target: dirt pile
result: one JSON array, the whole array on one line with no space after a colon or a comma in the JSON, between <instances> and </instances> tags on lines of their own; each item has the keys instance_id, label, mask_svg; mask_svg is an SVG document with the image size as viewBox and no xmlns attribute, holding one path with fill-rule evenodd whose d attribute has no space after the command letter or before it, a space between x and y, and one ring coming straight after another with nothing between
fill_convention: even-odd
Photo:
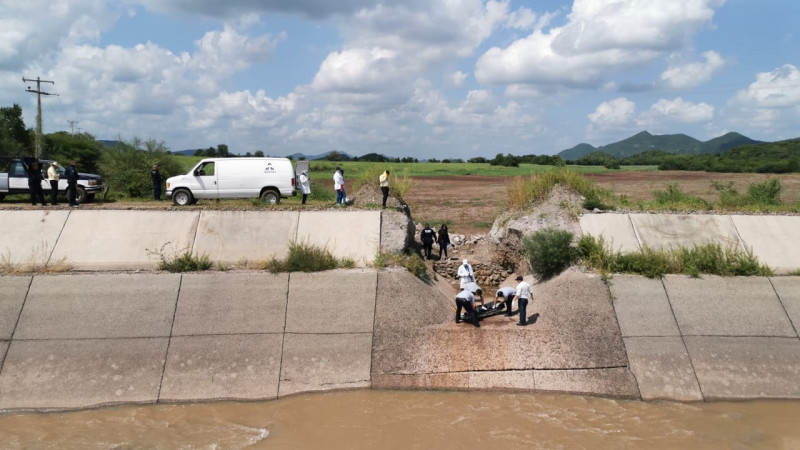
<instances>
[{"instance_id":1,"label":"dirt pile","mask_svg":"<svg viewBox=\"0 0 800 450\"><path fill-rule=\"evenodd\" d=\"M584 199L581 195L574 191L556 184L544 200L533 204L526 210L507 211L499 215L495 221L489 234L489 238L493 245L494 254L492 262L512 271L523 272L527 270L527 264L524 259L524 251L523 238L545 228L555 228L568 231L579 237L581 232L578 218L583 211L582 206Z\"/></svg>"}]
</instances>

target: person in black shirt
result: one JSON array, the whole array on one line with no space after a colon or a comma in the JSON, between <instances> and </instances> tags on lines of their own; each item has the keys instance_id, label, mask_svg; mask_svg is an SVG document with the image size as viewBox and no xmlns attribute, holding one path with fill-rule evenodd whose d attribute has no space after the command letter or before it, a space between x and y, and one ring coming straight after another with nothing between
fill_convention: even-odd
<instances>
[{"instance_id":1,"label":"person in black shirt","mask_svg":"<svg viewBox=\"0 0 800 450\"><path fill-rule=\"evenodd\" d=\"M30 195L30 198L32 205L36 205L37 200L41 202L42 206L46 206L42 187L43 175L38 163L38 161L33 161L28 170L28 183Z\"/></svg>"},{"instance_id":2,"label":"person in black shirt","mask_svg":"<svg viewBox=\"0 0 800 450\"><path fill-rule=\"evenodd\" d=\"M430 228L430 225L426 223L422 231L420 236L423 246L424 254L427 259L431 259L431 253L433 244L435 240L436 234L434 230Z\"/></svg>"},{"instance_id":3,"label":"person in black shirt","mask_svg":"<svg viewBox=\"0 0 800 450\"><path fill-rule=\"evenodd\" d=\"M155 200L160 201L161 199L161 186L162 178L158 170L158 164L153 164L151 172L152 184L153 182L154 198Z\"/></svg>"}]
</instances>

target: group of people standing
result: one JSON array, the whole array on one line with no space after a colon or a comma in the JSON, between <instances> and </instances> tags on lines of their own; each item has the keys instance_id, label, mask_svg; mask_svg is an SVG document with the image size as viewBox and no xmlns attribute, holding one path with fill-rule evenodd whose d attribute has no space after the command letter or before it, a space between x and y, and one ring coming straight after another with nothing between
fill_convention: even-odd
<instances>
[{"instance_id":1,"label":"group of people standing","mask_svg":"<svg viewBox=\"0 0 800 450\"><path fill-rule=\"evenodd\" d=\"M33 160L27 168L29 193L31 203L35 206L38 200L42 206L47 206L43 192L42 183L44 180L44 176L37 160ZM64 171L64 175L67 180L67 197L70 206L78 207L77 196L78 173L73 159ZM60 174L58 170L59 164L53 160L47 170L47 177L50 187L50 201L53 206L57 206L58 186L60 178Z\"/></svg>"},{"instance_id":2,"label":"group of people standing","mask_svg":"<svg viewBox=\"0 0 800 450\"><path fill-rule=\"evenodd\" d=\"M461 313L462 309L466 312L475 327L480 327L475 305L475 294L469 286L474 285L475 279L474 270L465 258L458 269L457 274L460 280L460 291L456 296L455 301L457 306L455 320L456 324L461 323ZM524 281L523 276L516 276L517 287L505 287L501 288L496 291L496 301L494 306L497 307L502 303L506 309L505 316L512 317L512 303L515 297L517 298L519 317L518 326L527 326L527 306L532 293L532 289L530 284Z\"/></svg>"},{"instance_id":3,"label":"group of people standing","mask_svg":"<svg viewBox=\"0 0 800 450\"><path fill-rule=\"evenodd\" d=\"M447 248L450 244L450 240L448 228L446 224L443 224L437 232L432 229L428 223L425 223L424 227L421 232L420 237L423 247L423 253L426 259L431 259L432 249L434 243L438 244L439 248L439 259L442 259L443 254L445 259L448 257Z\"/></svg>"}]
</instances>

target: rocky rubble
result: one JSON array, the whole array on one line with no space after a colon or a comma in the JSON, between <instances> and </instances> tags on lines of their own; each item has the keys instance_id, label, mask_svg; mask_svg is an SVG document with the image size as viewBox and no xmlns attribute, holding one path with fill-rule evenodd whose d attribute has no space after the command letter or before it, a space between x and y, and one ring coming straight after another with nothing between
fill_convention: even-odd
<instances>
[{"instance_id":1,"label":"rocky rubble","mask_svg":"<svg viewBox=\"0 0 800 450\"><path fill-rule=\"evenodd\" d=\"M476 278L476 282L484 291L484 295L492 296L494 288L496 288L511 275L511 272L500 266L495 264L484 262L470 262L475 273ZM458 286L459 282L457 275L457 271L462 262L461 260L446 260L442 261L433 261L433 267L435 272L449 281L451 285Z\"/></svg>"}]
</instances>

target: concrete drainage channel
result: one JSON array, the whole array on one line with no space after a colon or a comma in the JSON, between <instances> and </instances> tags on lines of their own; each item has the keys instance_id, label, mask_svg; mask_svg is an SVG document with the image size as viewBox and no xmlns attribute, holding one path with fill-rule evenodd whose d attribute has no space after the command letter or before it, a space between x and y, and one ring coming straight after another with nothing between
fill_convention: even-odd
<instances>
[{"instance_id":1,"label":"concrete drainage channel","mask_svg":"<svg viewBox=\"0 0 800 450\"><path fill-rule=\"evenodd\" d=\"M661 281L617 274L606 284L598 276L571 270L534 288L535 299L528 312L540 314L535 324L521 329L502 316L487 319L480 329L452 324L451 298L402 270L358 269L307 274L276 274L231 271L190 274L98 272L0 277L0 409L47 409L78 408L117 403L143 403L229 399L271 399L308 391L357 388L492 389L561 392L648 399L696 400L800 397L800 277L736 278L666 276ZM358 211L350 224L361 224L374 232L351 229L344 248L358 248L354 241L380 243L380 213L365 217ZM230 222L223 212L186 220L196 246L203 230L228 237L230 230L200 224ZM229 212L238 226L265 220L259 213ZM54 241L56 251L62 240L76 240L67 218ZM148 235L149 225L125 238L134 242L159 239ZM141 223L150 222L162 212L142 217L118 216ZM244 236L230 235L233 242L255 238L244 225ZM297 230L307 213L293 213ZM266 239L279 246L282 238L277 232ZM321 240L324 227L311 233Z\"/></svg>"}]
</instances>

